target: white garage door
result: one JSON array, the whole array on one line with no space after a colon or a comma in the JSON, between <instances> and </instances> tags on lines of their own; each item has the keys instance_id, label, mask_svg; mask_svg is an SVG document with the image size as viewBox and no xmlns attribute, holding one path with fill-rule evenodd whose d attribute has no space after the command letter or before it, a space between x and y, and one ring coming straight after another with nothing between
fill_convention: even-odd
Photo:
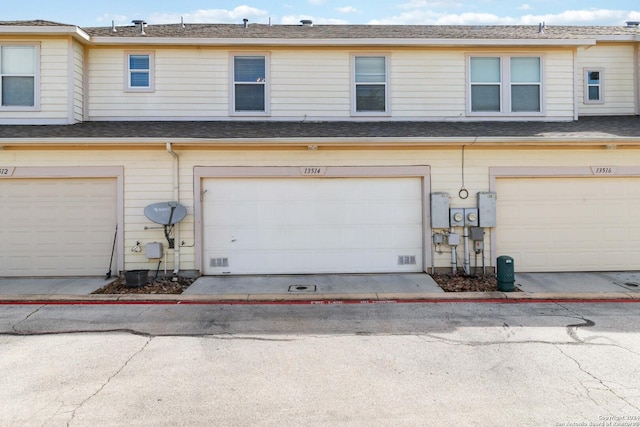
<instances>
[{"instance_id":1,"label":"white garage door","mask_svg":"<svg viewBox=\"0 0 640 427\"><path fill-rule=\"evenodd\" d=\"M267 179L204 179L203 224L204 230L203 261L205 274L291 274L314 273L415 272L423 270L422 255L423 236L422 215L422 187L420 178L310 178L304 179L271 178Z\"/></svg>"},{"instance_id":2,"label":"white garage door","mask_svg":"<svg viewBox=\"0 0 640 427\"><path fill-rule=\"evenodd\" d=\"M0 181L0 258L1 276L63 276L104 275L108 270L116 223L116 179L83 179L4 179Z\"/></svg>"},{"instance_id":3,"label":"white garage door","mask_svg":"<svg viewBox=\"0 0 640 427\"><path fill-rule=\"evenodd\" d=\"M640 266L640 178L543 178L497 179L497 241L498 255L508 255L514 258L516 272L571 271L608 271L637 270Z\"/></svg>"}]
</instances>

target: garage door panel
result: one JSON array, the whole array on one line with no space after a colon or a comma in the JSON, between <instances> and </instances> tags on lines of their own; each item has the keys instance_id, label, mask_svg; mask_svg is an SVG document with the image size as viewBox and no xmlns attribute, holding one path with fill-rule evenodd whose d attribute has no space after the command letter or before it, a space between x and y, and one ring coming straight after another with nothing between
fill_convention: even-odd
<instances>
[{"instance_id":1,"label":"garage door panel","mask_svg":"<svg viewBox=\"0 0 640 427\"><path fill-rule=\"evenodd\" d=\"M297 179L270 178L266 179L204 179L205 198L203 202L204 258L204 274L289 274L304 273L422 271L422 184L419 178L388 179L368 178L317 178ZM416 262L411 265L397 265L398 254L415 256ZM221 266L211 259L227 259L228 267Z\"/></svg>"},{"instance_id":2,"label":"garage door panel","mask_svg":"<svg viewBox=\"0 0 640 427\"><path fill-rule=\"evenodd\" d=\"M53 275L58 276L103 275L111 252L116 221L116 180L107 178L84 178L80 179L8 179L0 181L0 213L11 220L0 224L0 275L13 277Z\"/></svg>"},{"instance_id":3,"label":"garage door panel","mask_svg":"<svg viewBox=\"0 0 640 427\"><path fill-rule=\"evenodd\" d=\"M640 198L634 197L640 186L640 178L600 177L579 178L500 178L496 180L497 200L497 241L498 255L513 255L517 271L596 271L635 270L640 256L640 221L635 220L640 209Z\"/></svg>"}]
</instances>

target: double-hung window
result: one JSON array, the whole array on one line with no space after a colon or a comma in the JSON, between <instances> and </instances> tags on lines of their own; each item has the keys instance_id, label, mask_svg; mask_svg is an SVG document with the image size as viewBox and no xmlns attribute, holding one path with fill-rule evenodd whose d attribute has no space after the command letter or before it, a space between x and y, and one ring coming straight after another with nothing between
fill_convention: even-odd
<instances>
[{"instance_id":1,"label":"double-hung window","mask_svg":"<svg viewBox=\"0 0 640 427\"><path fill-rule=\"evenodd\" d=\"M268 114L268 89L267 85L268 77L268 69L267 56L263 55L235 55L232 60L233 72L233 81L232 85L233 95L233 106L232 113L247 114Z\"/></svg>"},{"instance_id":2,"label":"double-hung window","mask_svg":"<svg viewBox=\"0 0 640 427\"><path fill-rule=\"evenodd\" d=\"M0 45L0 94L1 104L0 108L5 109L33 109L38 107L37 72L39 67L37 47L32 45Z\"/></svg>"},{"instance_id":3,"label":"double-hung window","mask_svg":"<svg viewBox=\"0 0 640 427\"><path fill-rule=\"evenodd\" d=\"M388 103L388 89L387 56L366 55L366 56L353 56L353 79L354 83L353 92L352 112L355 114L363 114L367 115L376 114L386 114L389 112Z\"/></svg>"},{"instance_id":4,"label":"double-hung window","mask_svg":"<svg viewBox=\"0 0 640 427\"><path fill-rule=\"evenodd\" d=\"M126 54L127 70L127 83L126 90L133 92L150 92L154 90L154 57L153 53L147 52L130 52Z\"/></svg>"},{"instance_id":5,"label":"double-hung window","mask_svg":"<svg viewBox=\"0 0 640 427\"><path fill-rule=\"evenodd\" d=\"M585 70L584 83L584 103L604 103L603 85L603 79L604 73L603 69L597 69L591 68Z\"/></svg>"},{"instance_id":6,"label":"double-hung window","mask_svg":"<svg viewBox=\"0 0 640 427\"><path fill-rule=\"evenodd\" d=\"M543 100L542 95L542 58L537 56L471 56L469 60L469 81L468 110L471 115L525 115L542 113Z\"/></svg>"}]
</instances>

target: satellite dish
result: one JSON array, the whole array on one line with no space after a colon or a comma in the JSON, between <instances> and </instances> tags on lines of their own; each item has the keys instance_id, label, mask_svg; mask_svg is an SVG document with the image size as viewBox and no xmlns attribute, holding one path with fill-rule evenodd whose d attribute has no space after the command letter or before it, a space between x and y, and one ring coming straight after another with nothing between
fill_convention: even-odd
<instances>
[{"instance_id":1,"label":"satellite dish","mask_svg":"<svg viewBox=\"0 0 640 427\"><path fill-rule=\"evenodd\" d=\"M186 206L174 201L162 202L149 205L144 208L144 215L150 220L155 223L165 225L172 225L177 223L184 219L187 214Z\"/></svg>"}]
</instances>

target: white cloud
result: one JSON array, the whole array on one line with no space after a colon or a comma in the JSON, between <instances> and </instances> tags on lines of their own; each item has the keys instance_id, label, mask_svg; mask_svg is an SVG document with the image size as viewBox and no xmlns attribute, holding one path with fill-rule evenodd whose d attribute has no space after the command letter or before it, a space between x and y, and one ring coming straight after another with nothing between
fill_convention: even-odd
<instances>
[{"instance_id":1,"label":"white cloud","mask_svg":"<svg viewBox=\"0 0 640 427\"><path fill-rule=\"evenodd\" d=\"M427 8L444 8L442 7L451 8L458 8L462 7L462 3L455 2L422 0L409 0L409 2L398 5L398 8L406 10L420 9Z\"/></svg>"},{"instance_id":2,"label":"white cloud","mask_svg":"<svg viewBox=\"0 0 640 427\"><path fill-rule=\"evenodd\" d=\"M286 16L283 16L280 23L284 25L300 25L300 20L311 20L314 24L331 25L346 25L349 23L347 21L338 19L330 18L314 17L307 15L290 15Z\"/></svg>"},{"instance_id":3,"label":"white cloud","mask_svg":"<svg viewBox=\"0 0 640 427\"><path fill-rule=\"evenodd\" d=\"M249 6L243 5L230 10L226 9L206 9L194 11L183 14L152 14L148 19L149 24L176 23L180 22L182 16L186 23L241 23L245 17L251 21L267 17L269 12Z\"/></svg>"},{"instance_id":4,"label":"white cloud","mask_svg":"<svg viewBox=\"0 0 640 427\"><path fill-rule=\"evenodd\" d=\"M124 15L115 15L105 14L100 16L96 19L97 24L98 23L108 23L110 24L112 20L117 25L124 25L129 24L132 18L131 19Z\"/></svg>"},{"instance_id":5,"label":"white cloud","mask_svg":"<svg viewBox=\"0 0 640 427\"><path fill-rule=\"evenodd\" d=\"M345 6L347 7L341 7L336 9L339 13L346 14L359 13L359 10L355 8L350 6Z\"/></svg>"},{"instance_id":6,"label":"white cloud","mask_svg":"<svg viewBox=\"0 0 640 427\"><path fill-rule=\"evenodd\" d=\"M308 3L315 5L322 5L327 1L325 0L308 0Z\"/></svg>"},{"instance_id":7,"label":"white cloud","mask_svg":"<svg viewBox=\"0 0 640 427\"><path fill-rule=\"evenodd\" d=\"M557 14L535 15L531 14L513 17L507 16L500 16L488 13L468 13L454 14L435 11L430 8L419 9L410 10L389 18L369 21L369 24L398 25L412 24L433 25L536 25L541 22L546 22L547 25L623 25L626 20L640 20L640 12L632 12L616 10L597 9L589 10L569 10ZM419 0L414 0L413 3L429 3Z\"/></svg>"},{"instance_id":8,"label":"white cloud","mask_svg":"<svg viewBox=\"0 0 640 427\"><path fill-rule=\"evenodd\" d=\"M517 9L522 10L530 10L532 9L531 5L527 4L524 4L522 5Z\"/></svg>"}]
</instances>

